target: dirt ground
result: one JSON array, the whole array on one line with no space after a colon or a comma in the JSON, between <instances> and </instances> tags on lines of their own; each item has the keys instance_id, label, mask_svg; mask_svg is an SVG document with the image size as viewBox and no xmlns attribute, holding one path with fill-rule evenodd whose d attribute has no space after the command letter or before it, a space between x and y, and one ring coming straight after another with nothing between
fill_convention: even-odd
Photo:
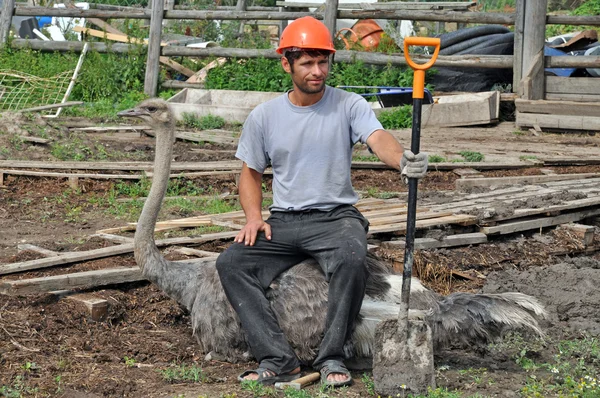
<instances>
[{"instance_id":1,"label":"dirt ground","mask_svg":"<svg viewBox=\"0 0 600 398\"><path fill-rule=\"evenodd\" d=\"M21 297L0 296L0 396L115 397L253 397L255 393L242 389L235 377L253 363L231 364L205 358L191 333L190 319L187 313L154 286L145 282L109 286L86 292L109 301L109 313L102 321L93 321L80 303L55 294ZM519 291L538 297L547 307L551 316L543 325L550 339L575 338L585 333L596 335L600 332L600 299L597 288L600 284L600 255L596 252L582 253L575 238L557 229L550 229L490 239L489 243L468 247L416 251L415 270L426 286L444 294L456 291L487 292ZM83 251L113 245L101 239L90 237L96 230L124 225L126 221L110 216L98 198L105 197L114 181L82 180L77 194L70 190L65 180L10 175L0 187L0 265L42 257L31 251L18 251L18 244L30 243L57 252ZM460 151L479 151L490 162L516 162L524 156L588 158L599 154L600 134L537 134L517 131L513 123L507 122L496 126L424 130L421 147L428 153L455 159ZM437 382L440 387L460 390L465 396L516 397L529 376L515 362L514 348L471 350L467 348L450 348L436 354ZM152 160L154 139L134 133L71 134L65 126L76 124L98 125L101 121L63 120L50 122L34 118L23 119L1 115L0 120L0 148L9 148L0 154L0 159L23 160L54 160L49 146L22 142L15 146L14 133L38 135L41 127L46 135L65 142L79 140L92 149L98 144L113 155L110 160L132 160L127 154L136 156L135 160ZM0 280L21 279L112 267L136 265L131 254L6 276ZM358 191L406 192L395 171L353 170L353 182ZM177 141L175 149L176 161L200 161L233 159L233 146L208 144L201 145ZM431 171L419 185L422 201L442 191L451 192L458 175L449 171ZM235 180L230 176L214 176L193 179L194 184L213 194L236 193ZM369 371L355 371L353 387L326 394L353 397L370 396ZM167 381L165 370L198 365L203 370L199 382ZM524 169L485 171L485 176L505 176L543 173L536 167ZM551 167L557 173L600 172L600 166ZM216 241L195 248L221 252L230 242ZM402 258L402 252L378 249L377 253L391 262ZM464 369L482 369L483 382L475 383ZM452 276L448 269L479 275L474 280ZM537 351L540 360L549 359L556 353L548 348ZM195 214L164 214L161 219L187 217ZM396 134L406 143L411 132L403 129ZM319 397L319 385L313 385L306 391ZM594 246L600 245L600 228L596 227Z\"/></svg>"}]
</instances>

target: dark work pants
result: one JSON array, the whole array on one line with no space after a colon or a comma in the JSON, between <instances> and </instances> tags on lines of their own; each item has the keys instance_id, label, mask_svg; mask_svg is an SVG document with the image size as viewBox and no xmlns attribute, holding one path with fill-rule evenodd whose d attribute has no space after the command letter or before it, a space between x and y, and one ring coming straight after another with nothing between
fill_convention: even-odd
<instances>
[{"instance_id":1,"label":"dark work pants","mask_svg":"<svg viewBox=\"0 0 600 398\"><path fill-rule=\"evenodd\" d=\"M261 232L254 246L247 246L242 243L235 243L219 256L216 265L225 293L240 319L253 355L262 367L272 370L278 374L290 372L301 364L281 330L264 292L277 276L294 265L310 257L316 259L322 268L329 283L328 302L325 331L318 355L312 366L318 368L326 360L344 360L343 349L345 342L352 332L354 322L360 310L365 291L367 273L365 263L367 250L366 233L369 223L354 206L344 205L329 211L283 212L273 212L267 221L272 230L272 240L268 241Z\"/></svg>"}]
</instances>

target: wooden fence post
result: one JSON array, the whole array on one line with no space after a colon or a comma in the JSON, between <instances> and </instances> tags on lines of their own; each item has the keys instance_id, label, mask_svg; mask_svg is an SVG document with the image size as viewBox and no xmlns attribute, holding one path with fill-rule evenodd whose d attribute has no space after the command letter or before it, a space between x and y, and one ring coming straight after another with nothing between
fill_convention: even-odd
<instances>
[{"instance_id":1,"label":"wooden fence post","mask_svg":"<svg viewBox=\"0 0 600 398\"><path fill-rule=\"evenodd\" d=\"M15 0L4 0L0 9L0 48L2 48L7 42L11 26L13 13L15 8Z\"/></svg>"},{"instance_id":2,"label":"wooden fence post","mask_svg":"<svg viewBox=\"0 0 600 398\"><path fill-rule=\"evenodd\" d=\"M520 58L520 62L515 62L515 68L520 63L520 69L518 87L518 93L520 97L524 99L535 100L544 99L545 93L544 62L544 51L547 5L547 0L521 0L517 2L517 18L516 23L520 24L520 27L516 25L516 31L520 32L520 41L515 37L515 58ZM521 45L521 49L516 47Z\"/></svg>"},{"instance_id":3,"label":"wooden fence post","mask_svg":"<svg viewBox=\"0 0 600 398\"><path fill-rule=\"evenodd\" d=\"M339 0L326 0L324 16L324 20L323 21L329 30L331 34L333 40L337 32L336 23L338 11Z\"/></svg>"},{"instance_id":4,"label":"wooden fence post","mask_svg":"<svg viewBox=\"0 0 600 398\"><path fill-rule=\"evenodd\" d=\"M152 0L152 5L150 27L147 51L147 58L144 88L144 93L151 97L155 97L157 92L159 73L159 62L161 47L161 37L164 1L162 0Z\"/></svg>"}]
</instances>

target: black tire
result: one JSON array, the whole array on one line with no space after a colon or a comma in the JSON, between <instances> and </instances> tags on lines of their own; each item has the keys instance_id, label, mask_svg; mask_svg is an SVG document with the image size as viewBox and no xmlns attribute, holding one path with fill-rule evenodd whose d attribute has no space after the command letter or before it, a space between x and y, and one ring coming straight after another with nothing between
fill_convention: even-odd
<instances>
[{"instance_id":1,"label":"black tire","mask_svg":"<svg viewBox=\"0 0 600 398\"><path fill-rule=\"evenodd\" d=\"M500 36L504 33L499 33L497 34L485 35L473 38L459 42L444 49L440 51L440 55L453 55L458 54L462 51L466 50L480 44Z\"/></svg>"},{"instance_id":2,"label":"black tire","mask_svg":"<svg viewBox=\"0 0 600 398\"><path fill-rule=\"evenodd\" d=\"M470 28L461 29L456 31L442 34L438 36L441 40L440 49L443 49L457 43L476 37L500 33L505 33L509 32L509 29L501 25L483 25Z\"/></svg>"},{"instance_id":3,"label":"black tire","mask_svg":"<svg viewBox=\"0 0 600 398\"><path fill-rule=\"evenodd\" d=\"M470 48L464 50L460 52L456 53L456 55L469 54L489 54L506 55L505 48L508 46L514 46L514 32L502 34L494 38L490 37L490 39ZM500 49L504 49L501 53L495 52ZM511 55L514 51L510 51ZM495 34L490 36L496 36Z\"/></svg>"}]
</instances>

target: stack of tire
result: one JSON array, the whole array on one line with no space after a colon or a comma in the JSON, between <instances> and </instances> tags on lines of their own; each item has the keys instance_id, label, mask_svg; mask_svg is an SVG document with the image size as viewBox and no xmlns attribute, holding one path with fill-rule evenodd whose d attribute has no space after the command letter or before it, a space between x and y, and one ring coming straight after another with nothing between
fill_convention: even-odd
<instances>
[{"instance_id":1,"label":"stack of tire","mask_svg":"<svg viewBox=\"0 0 600 398\"><path fill-rule=\"evenodd\" d=\"M485 25L463 29L440 35L440 55L512 55L514 51L514 33L502 25ZM437 72L430 81L437 91L449 92L454 91L479 92L491 90L494 85L507 85L512 84L512 69L468 68L457 68L437 67Z\"/></svg>"}]
</instances>

